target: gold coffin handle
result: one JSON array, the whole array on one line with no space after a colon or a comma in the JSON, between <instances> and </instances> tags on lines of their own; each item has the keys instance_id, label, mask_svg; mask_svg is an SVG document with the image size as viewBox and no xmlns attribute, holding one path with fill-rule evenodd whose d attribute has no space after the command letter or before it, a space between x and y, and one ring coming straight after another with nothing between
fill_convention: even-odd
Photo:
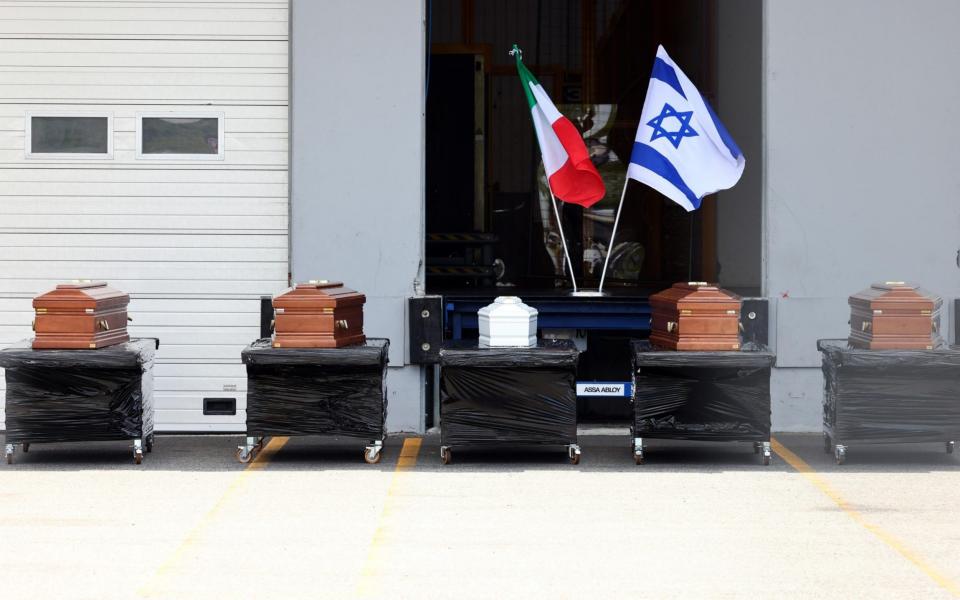
<instances>
[{"instance_id":1,"label":"gold coffin handle","mask_svg":"<svg viewBox=\"0 0 960 600\"><path fill-rule=\"evenodd\" d=\"M678 332L678 323L674 321L668 321L667 324L667 331L670 333Z\"/></svg>"},{"instance_id":2,"label":"gold coffin handle","mask_svg":"<svg viewBox=\"0 0 960 600\"><path fill-rule=\"evenodd\" d=\"M861 331L864 332L869 331L871 328L871 323L867 321L862 321L861 326Z\"/></svg>"}]
</instances>

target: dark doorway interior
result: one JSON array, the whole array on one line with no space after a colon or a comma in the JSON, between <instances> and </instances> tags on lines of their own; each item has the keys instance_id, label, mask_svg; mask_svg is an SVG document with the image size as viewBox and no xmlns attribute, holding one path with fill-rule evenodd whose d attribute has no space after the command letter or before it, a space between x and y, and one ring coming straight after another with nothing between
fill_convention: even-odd
<instances>
[{"instance_id":1,"label":"dark doorway interior","mask_svg":"<svg viewBox=\"0 0 960 600\"><path fill-rule=\"evenodd\" d=\"M474 88L474 55L466 53L440 54L431 57L431 93L427 98L426 149L426 201L429 208L426 213L426 224L428 232L471 232L474 228L472 199L474 187L474 115L477 98Z\"/></svg>"},{"instance_id":2,"label":"dark doorway interior","mask_svg":"<svg viewBox=\"0 0 960 600\"><path fill-rule=\"evenodd\" d=\"M549 203L529 113L509 50L515 42L524 50L524 60L560 108L580 128L607 185L607 197L590 209L561 204L562 223L579 282L584 287L596 287L607 251L612 224L657 45L662 43L706 95L715 93L714 43L715 11L714 0L512 0L508 1L434 0L430 3L427 114L427 287L430 292L509 285L517 290L567 288L571 284L563 266L556 221ZM716 208L710 199L699 212L690 214L650 189L630 184L608 274L609 286L625 288L660 288L677 280L716 278Z\"/></svg>"},{"instance_id":3,"label":"dark doorway interior","mask_svg":"<svg viewBox=\"0 0 960 600\"><path fill-rule=\"evenodd\" d=\"M523 59L561 111L579 128L607 187L607 197L589 209L561 204L561 220L579 286L596 289L607 252L611 259L605 287L616 301L645 306L648 295L683 280L725 281L719 265L751 265L743 282L731 283L736 292L759 287L760 231L750 225L750 244L730 244L730 238L744 239L743 223L759 222L760 208L759 188L759 95L760 2L705 0L428 0L426 175L426 290L453 300L487 301L498 295L518 295L531 302L565 296L571 288L528 107L509 49L516 43L524 50ZM614 248L607 247L655 55L660 43L724 117L740 112L727 123L746 151L754 179L737 190L737 201L719 205L709 196L700 210L690 214L652 189L633 183L629 184ZM577 378L582 381L629 381L629 340L646 336L645 329L631 325L584 330L576 325L558 325L549 335L574 336L582 348ZM580 420L607 422L626 420L631 407L624 398L580 398ZM719 73L727 73L725 94L734 101L727 107L717 97ZM476 336L476 330L462 332L464 337Z\"/></svg>"}]
</instances>

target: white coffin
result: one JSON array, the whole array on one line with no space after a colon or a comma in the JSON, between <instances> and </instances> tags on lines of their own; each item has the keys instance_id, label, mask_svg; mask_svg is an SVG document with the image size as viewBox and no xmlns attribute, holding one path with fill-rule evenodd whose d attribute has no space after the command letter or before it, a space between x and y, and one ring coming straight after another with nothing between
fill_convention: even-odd
<instances>
[{"instance_id":1,"label":"white coffin","mask_svg":"<svg viewBox=\"0 0 960 600\"><path fill-rule=\"evenodd\" d=\"M479 347L531 347L536 346L536 339L538 311L530 306L525 305L519 297L509 296L502 296L496 298L493 304L483 307L478 311L479 329Z\"/></svg>"}]
</instances>

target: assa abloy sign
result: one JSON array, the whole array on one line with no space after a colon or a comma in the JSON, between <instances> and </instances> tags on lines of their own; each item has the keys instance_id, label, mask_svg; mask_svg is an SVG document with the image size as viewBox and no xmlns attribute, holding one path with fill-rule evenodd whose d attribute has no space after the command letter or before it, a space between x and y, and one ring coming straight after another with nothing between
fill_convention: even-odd
<instances>
[{"instance_id":1,"label":"assa abloy sign","mask_svg":"<svg viewBox=\"0 0 960 600\"><path fill-rule=\"evenodd\" d=\"M577 382L576 386L577 396L628 397L630 398L632 391L630 382Z\"/></svg>"}]
</instances>

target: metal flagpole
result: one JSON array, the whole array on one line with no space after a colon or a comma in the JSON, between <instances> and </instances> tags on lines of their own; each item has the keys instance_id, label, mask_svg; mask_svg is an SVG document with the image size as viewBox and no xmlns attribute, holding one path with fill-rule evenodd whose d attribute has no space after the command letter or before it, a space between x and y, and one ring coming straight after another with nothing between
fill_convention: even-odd
<instances>
[{"instance_id":1,"label":"metal flagpole","mask_svg":"<svg viewBox=\"0 0 960 600\"><path fill-rule=\"evenodd\" d=\"M615 237L621 213L629 178L625 178L624 184L619 204L617 211L609 245L608 247L600 282L598 289L598 293L602 294L605 278L610 257L613 252Z\"/></svg>"},{"instance_id":2,"label":"metal flagpole","mask_svg":"<svg viewBox=\"0 0 960 600\"><path fill-rule=\"evenodd\" d=\"M561 238L564 254L565 261L570 271L571 280L573 285L573 292L577 294L577 287L573 267L570 258L561 222L561 219L559 211L557 207L557 202L551 187L550 187L548 182L548 189L550 190L551 200L557 221L558 228Z\"/></svg>"},{"instance_id":3,"label":"metal flagpole","mask_svg":"<svg viewBox=\"0 0 960 600\"><path fill-rule=\"evenodd\" d=\"M578 292L574 271L570 258L565 237L562 226L560 213L557 206L557 202L548 180L547 185L550 192L551 200L557 222L558 230L560 234L564 255L564 261L569 268L574 295ZM541 4L538 0L537 7L538 16L537 23L537 57L539 57L540 41L540 17ZM514 49L511 49L508 54L512 57L519 53L521 60L523 54L520 48L514 45ZM534 180L535 185L539 178L535 176Z\"/></svg>"}]
</instances>

